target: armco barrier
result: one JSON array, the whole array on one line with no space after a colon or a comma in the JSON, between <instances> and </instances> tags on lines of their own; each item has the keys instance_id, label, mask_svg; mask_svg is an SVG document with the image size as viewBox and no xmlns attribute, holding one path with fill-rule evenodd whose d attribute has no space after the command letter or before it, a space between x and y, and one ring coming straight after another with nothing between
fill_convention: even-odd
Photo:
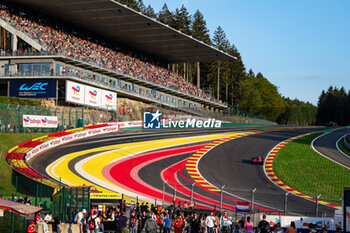
<instances>
[{"instance_id":1,"label":"armco barrier","mask_svg":"<svg viewBox=\"0 0 350 233\"><path fill-rule=\"evenodd\" d=\"M117 123L110 123L88 126L64 131L50 134L37 138L28 141L20 144L12 148L5 153L5 158L7 162L13 169L27 177L36 181L52 187L57 188L58 184L51 181L28 166L27 161L28 161L38 154L55 147L64 144L80 139L102 134L119 131L121 123L125 129L124 122L116 122ZM129 127L135 127L132 122L129 122L131 126Z\"/></svg>"},{"instance_id":2,"label":"armco barrier","mask_svg":"<svg viewBox=\"0 0 350 233\"><path fill-rule=\"evenodd\" d=\"M344 138L344 145L349 151L350 149L350 134L347 134Z\"/></svg>"}]
</instances>

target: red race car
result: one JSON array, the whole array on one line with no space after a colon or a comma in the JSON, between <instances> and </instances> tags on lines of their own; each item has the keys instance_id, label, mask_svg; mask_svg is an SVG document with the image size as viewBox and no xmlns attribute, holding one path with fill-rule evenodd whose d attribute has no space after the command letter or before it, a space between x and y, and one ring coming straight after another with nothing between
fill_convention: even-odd
<instances>
[{"instance_id":1,"label":"red race car","mask_svg":"<svg viewBox=\"0 0 350 233\"><path fill-rule=\"evenodd\" d=\"M265 158L260 156L255 156L257 157L253 157L251 160L251 164L263 165L264 163Z\"/></svg>"}]
</instances>

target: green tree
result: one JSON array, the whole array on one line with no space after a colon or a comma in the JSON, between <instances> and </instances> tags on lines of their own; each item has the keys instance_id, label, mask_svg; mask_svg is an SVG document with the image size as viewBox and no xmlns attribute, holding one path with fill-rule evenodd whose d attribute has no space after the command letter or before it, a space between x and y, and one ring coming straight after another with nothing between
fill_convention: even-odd
<instances>
[{"instance_id":1,"label":"green tree","mask_svg":"<svg viewBox=\"0 0 350 233\"><path fill-rule=\"evenodd\" d=\"M192 34L191 33L190 27L191 25L191 16L188 11L186 7L183 4L182 7L179 9L177 8L174 13L173 21L170 26L171 26L177 30L178 30L188 35Z\"/></svg>"},{"instance_id":2,"label":"green tree","mask_svg":"<svg viewBox=\"0 0 350 233\"><path fill-rule=\"evenodd\" d=\"M157 19L161 22L168 25L172 25L170 24L172 23L174 19L173 18L173 14L170 12L166 3L165 2L161 10L158 12Z\"/></svg>"},{"instance_id":3,"label":"green tree","mask_svg":"<svg viewBox=\"0 0 350 233\"><path fill-rule=\"evenodd\" d=\"M205 43L210 45L211 43L209 32L209 30L207 27L207 25L203 15L202 14L198 9L193 16L192 18L193 18L191 26L191 33L192 37L201 41Z\"/></svg>"},{"instance_id":4,"label":"green tree","mask_svg":"<svg viewBox=\"0 0 350 233\"><path fill-rule=\"evenodd\" d=\"M148 5L143 13L151 18L156 19L157 16L154 10L151 6L152 5Z\"/></svg>"}]
</instances>

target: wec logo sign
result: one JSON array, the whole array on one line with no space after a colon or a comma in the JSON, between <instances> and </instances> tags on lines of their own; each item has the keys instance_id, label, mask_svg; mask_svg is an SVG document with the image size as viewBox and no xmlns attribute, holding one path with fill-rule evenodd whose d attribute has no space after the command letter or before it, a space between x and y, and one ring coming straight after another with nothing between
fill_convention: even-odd
<instances>
[{"instance_id":1,"label":"wec logo sign","mask_svg":"<svg viewBox=\"0 0 350 233\"><path fill-rule=\"evenodd\" d=\"M42 91L46 90L46 85L47 87L48 83L37 82L39 83L36 83L31 86L29 86L26 84L21 85L19 89L21 91L35 91L42 90Z\"/></svg>"}]
</instances>

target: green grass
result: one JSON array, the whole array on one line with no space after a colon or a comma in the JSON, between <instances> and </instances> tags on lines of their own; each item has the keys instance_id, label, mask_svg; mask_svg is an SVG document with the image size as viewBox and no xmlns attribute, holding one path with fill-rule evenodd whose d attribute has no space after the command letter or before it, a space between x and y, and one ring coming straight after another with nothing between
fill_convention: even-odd
<instances>
[{"instance_id":1,"label":"green grass","mask_svg":"<svg viewBox=\"0 0 350 233\"><path fill-rule=\"evenodd\" d=\"M339 141L338 145L339 149L344 153L350 156L350 150L349 150L345 147L344 142L345 138L343 138Z\"/></svg>"},{"instance_id":2,"label":"green grass","mask_svg":"<svg viewBox=\"0 0 350 233\"><path fill-rule=\"evenodd\" d=\"M343 167L321 156L311 148L311 141L323 133L316 133L300 138L289 143L286 146L282 147L278 154L275 158L273 164L274 171L279 178L286 184L302 193L315 197L319 194L322 194L321 199L325 201L339 205L341 204L340 200L343 196L343 190L344 186L350 186L350 170Z\"/></svg>"},{"instance_id":3,"label":"green grass","mask_svg":"<svg viewBox=\"0 0 350 233\"><path fill-rule=\"evenodd\" d=\"M0 103L3 104L21 105L42 106L41 105L41 101L37 99L30 99L22 98L12 97L0 96Z\"/></svg>"},{"instance_id":4,"label":"green grass","mask_svg":"<svg viewBox=\"0 0 350 233\"><path fill-rule=\"evenodd\" d=\"M0 163L0 195L9 195L13 193L15 193L15 186L12 182L12 170L7 163L4 158L5 153L11 148L21 143L37 137L39 137L46 134L47 133L0 133L0 152L1 156Z\"/></svg>"}]
</instances>

